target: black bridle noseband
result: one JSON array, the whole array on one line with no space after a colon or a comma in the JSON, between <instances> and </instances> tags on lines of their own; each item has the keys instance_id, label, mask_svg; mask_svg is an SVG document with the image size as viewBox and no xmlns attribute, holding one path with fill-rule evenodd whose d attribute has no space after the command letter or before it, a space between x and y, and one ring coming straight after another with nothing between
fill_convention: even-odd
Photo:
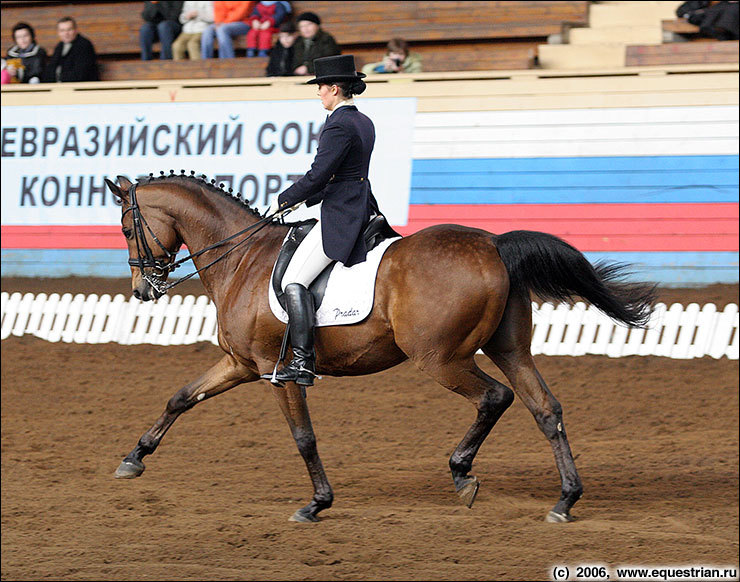
<instances>
[{"instance_id":1,"label":"black bridle noseband","mask_svg":"<svg viewBox=\"0 0 740 582\"><path fill-rule=\"evenodd\" d=\"M132 212L133 232L137 249L137 258L128 258L128 265L139 268L144 280L158 292L164 294L170 289L220 261L237 248L246 242L260 230L270 223L275 216L287 213L279 210L271 215L266 215L258 221L244 229L226 238L176 261L177 250L171 251L164 246L149 226L142 214L136 198L136 188L138 184L132 184L128 190L129 200L129 208L123 212L122 219L128 212ZM220 246L253 229L254 231L207 265L174 282L166 283L164 279L170 273L187 261L195 258L208 251ZM165 254L167 260L155 257L146 240L144 227ZM153 271L148 273L144 270L149 268Z\"/></svg>"}]
</instances>

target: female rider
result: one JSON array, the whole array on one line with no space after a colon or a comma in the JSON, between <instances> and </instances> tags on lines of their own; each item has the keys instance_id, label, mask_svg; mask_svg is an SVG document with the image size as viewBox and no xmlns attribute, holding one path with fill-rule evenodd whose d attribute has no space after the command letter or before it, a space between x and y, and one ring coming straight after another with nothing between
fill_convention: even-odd
<instances>
[{"instance_id":1,"label":"female rider","mask_svg":"<svg viewBox=\"0 0 740 582\"><path fill-rule=\"evenodd\" d=\"M338 55L314 60L316 76L308 84L318 84L318 93L323 105L330 113L319 137L318 149L310 170L300 179L274 199L269 210L270 214L291 208L305 202L310 206L321 202L320 219L298 247L287 268L281 283L286 298L293 359L276 373L275 383L293 382L306 386L312 385L315 374L314 331L314 304L308 287L331 261L339 261L348 267L365 260L367 252L362 231L379 209L368 182L369 164L375 141L375 132L373 122L354 105L353 96L365 90L364 74L356 72L353 55Z\"/></svg>"}]
</instances>

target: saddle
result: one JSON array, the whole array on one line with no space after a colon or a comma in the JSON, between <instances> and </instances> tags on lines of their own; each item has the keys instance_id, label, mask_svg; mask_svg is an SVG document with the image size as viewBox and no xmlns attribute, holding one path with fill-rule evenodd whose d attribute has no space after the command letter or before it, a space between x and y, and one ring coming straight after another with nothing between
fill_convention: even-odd
<instances>
[{"instance_id":1,"label":"saddle","mask_svg":"<svg viewBox=\"0 0 740 582\"><path fill-rule=\"evenodd\" d=\"M282 246L275 264L271 283L276 296L283 309L287 311L287 306L283 291L281 287L281 282L290 261L299 245L318 221L314 219L301 223L296 223L290 230ZM365 228L363 235L368 252L377 246L384 240L398 236L388 224L385 218L382 214L373 217ZM329 278L336 261L332 261L319 275L308 288L313 297L315 309L318 310L323 300Z\"/></svg>"}]
</instances>

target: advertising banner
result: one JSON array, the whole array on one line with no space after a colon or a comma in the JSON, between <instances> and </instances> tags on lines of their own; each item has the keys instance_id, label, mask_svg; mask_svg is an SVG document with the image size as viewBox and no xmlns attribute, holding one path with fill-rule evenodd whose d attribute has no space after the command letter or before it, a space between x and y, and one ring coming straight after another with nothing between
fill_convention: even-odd
<instances>
[{"instance_id":1,"label":"advertising banner","mask_svg":"<svg viewBox=\"0 0 740 582\"><path fill-rule=\"evenodd\" d=\"M119 225L121 213L112 194L105 188L104 179L122 175L131 179L169 171L202 174L236 193L263 212L273 198L309 170L327 113L316 99L288 101L86 105L15 107L2 113L2 225ZM359 100L358 108L373 120L376 130L376 143L369 172L372 189L391 225L407 224L411 171L411 154L416 102L413 98ZM315 216L315 210L303 208L290 219Z\"/></svg>"}]
</instances>

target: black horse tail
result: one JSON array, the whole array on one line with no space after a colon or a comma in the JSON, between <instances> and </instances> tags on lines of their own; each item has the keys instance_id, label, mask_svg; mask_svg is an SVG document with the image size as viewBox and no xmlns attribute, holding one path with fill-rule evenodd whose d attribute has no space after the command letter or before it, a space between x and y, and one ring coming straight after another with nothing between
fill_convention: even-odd
<instances>
[{"instance_id":1,"label":"black horse tail","mask_svg":"<svg viewBox=\"0 0 740 582\"><path fill-rule=\"evenodd\" d=\"M613 319L633 327L644 327L649 321L657 296L657 285L641 282L629 282L625 280L631 273L627 264L600 261L592 265L580 251L558 237L542 232L520 230L493 237L500 256L509 274L511 290L522 292L533 292L544 300L554 300L560 302L571 302L574 296L579 296L592 304Z\"/></svg>"}]
</instances>

